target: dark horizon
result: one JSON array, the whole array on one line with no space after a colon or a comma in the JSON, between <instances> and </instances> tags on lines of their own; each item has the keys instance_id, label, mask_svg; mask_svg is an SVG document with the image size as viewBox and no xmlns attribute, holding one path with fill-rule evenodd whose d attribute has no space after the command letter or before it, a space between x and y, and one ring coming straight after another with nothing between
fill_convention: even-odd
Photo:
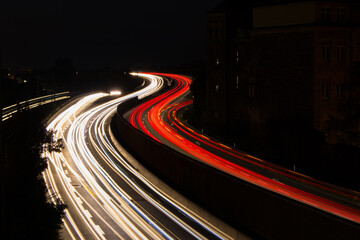
<instances>
[{"instance_id":1,"label":"dark horizon","mask_svg":"<svg viewBox=\"0 0 360 240\"><path fill-rule=\"evenodd\" d=\"M75 69L114 68L182 64L205 59L205 13L221 1L217 0L205 1L176 1L171 3L164 1L135 3L131 2L108 1L101 4L83 3L72 3L65 1L58 1L51 3L44 1L30 2L22 0L17 1L2 1L0 26L4 36L1 41L2 66L19 69L30 68L45 68L53 66L57 59L66 57L71 58Z\"/></svg>"}]
</instances>

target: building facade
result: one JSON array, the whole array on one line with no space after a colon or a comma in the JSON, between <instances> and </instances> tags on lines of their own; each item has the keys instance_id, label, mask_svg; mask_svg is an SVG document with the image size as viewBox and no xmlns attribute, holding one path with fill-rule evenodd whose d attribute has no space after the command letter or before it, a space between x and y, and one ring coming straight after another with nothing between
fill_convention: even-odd
<instances>
[{"instance_id":1,"label":"building facade","mask_svg":"<svg viewBox=\"0 0 360 240\"><path fill-rule=\"evenodd\" d=\"M202 121L219 128L230 127L239 131L244 129L261 138L271 124L300 124L325 133L328 142L335 143L346 141L344 129L351 131L359 131L358 122L352 121L352 126L344 128L343 122L347 116L343 110L354 95L352 87L354 82L360 81L355 73L360 64L360 4L355 1L256 1L249 4L225 1L207 14L207 65L206 94L207 104L202 113Z\"/></svg>"}]
</instances>

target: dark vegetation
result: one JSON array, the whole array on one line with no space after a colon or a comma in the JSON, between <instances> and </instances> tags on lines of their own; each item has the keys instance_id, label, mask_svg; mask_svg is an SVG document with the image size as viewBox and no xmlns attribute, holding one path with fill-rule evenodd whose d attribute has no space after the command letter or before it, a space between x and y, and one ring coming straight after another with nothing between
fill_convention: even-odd
<instances>
[{"instance_id":1,"label":"dark vegetation","mask_svg":"<svg viewBox=\"0 0 360 240\"><path fill-rule=\"evenodd\" d=\"M53 142L52 132L47 132L42 122L47 115L53 110L53 103L34 110L22 112L16 115L10 120L3 122L3 149L4 153L3 166L3 195L2 199L3 211L1 214L3 217L4 236L8 236L12 239L58 239L59 235L58 231L62 224L61 218L64 213L65 205L60 202L56 205L52 203L47 195L47 189L44 181L42 177L42 172L47 168L47 160L41 157L42 145L47 143L49 150L54 151L60 151L61 142Z\"/></svg>"}]
</instances>

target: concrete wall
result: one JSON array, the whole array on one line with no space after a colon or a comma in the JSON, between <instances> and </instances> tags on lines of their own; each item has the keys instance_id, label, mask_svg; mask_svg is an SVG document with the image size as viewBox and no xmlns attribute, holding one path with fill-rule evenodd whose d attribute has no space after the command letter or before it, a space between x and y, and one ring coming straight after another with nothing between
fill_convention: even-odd
<instances>
[{"instance_id":1,"label":"concrete wall","mask_svg":"<svg viewBox=\"0 0 360 240\"><path fill-rule=\"evenodd\" d=\"M353 223L279 195L263 189L231 176L185 156L149 138L141 132L132 127L121 115L127 110L124 103L118 107L118 113L114 118L113 131L117 132L119 142L124 145L131 154L146 167L165 182L187 197L213 214L244 233L257 239L357 239L360 235L360 226ZM136 100L132 100L131 106L135 104Z\"/></svg>"}]
</instances>

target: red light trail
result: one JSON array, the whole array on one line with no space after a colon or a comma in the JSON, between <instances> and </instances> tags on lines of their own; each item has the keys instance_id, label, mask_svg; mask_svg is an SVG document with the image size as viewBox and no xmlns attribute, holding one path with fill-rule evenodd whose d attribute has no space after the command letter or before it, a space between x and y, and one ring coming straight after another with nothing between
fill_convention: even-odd
<instances>
[{"instance_id":1,"label":"red light trail","mask_svg":"<svg viewBox=\"0 0 360 240\"><path fill-rule=\"evenodd\" d=\"M360 212L359 210L334 201L276 180L244 167L201 147L200 143L206 146L222 153L222 155L229 156L257 167L271 172L276 175L283 176L292 180L332 194L336 194L348 199L360 200L359 193L350 190L339 188L334 188L328 184L309 177L286 169L241 152L233 148L213 140L206 136L189 127L178 119L178 111L191 104L192 100L182 100L189 91L191 80L187 77L173 74L151 73L158 76L173 78L176 85L173 89L150 100L142 104L133 110L129 119L131 124L145 133L154 139L160 141L145 125L143 119L146 119L156 133L202 162L229 174L263 188L290 198L325 211L355 222L360 223ZM188 140L185 136L189 137L196 140L195 142ZM145 117L147 111L147 119Z\"/></svg>"}]
</instances>

